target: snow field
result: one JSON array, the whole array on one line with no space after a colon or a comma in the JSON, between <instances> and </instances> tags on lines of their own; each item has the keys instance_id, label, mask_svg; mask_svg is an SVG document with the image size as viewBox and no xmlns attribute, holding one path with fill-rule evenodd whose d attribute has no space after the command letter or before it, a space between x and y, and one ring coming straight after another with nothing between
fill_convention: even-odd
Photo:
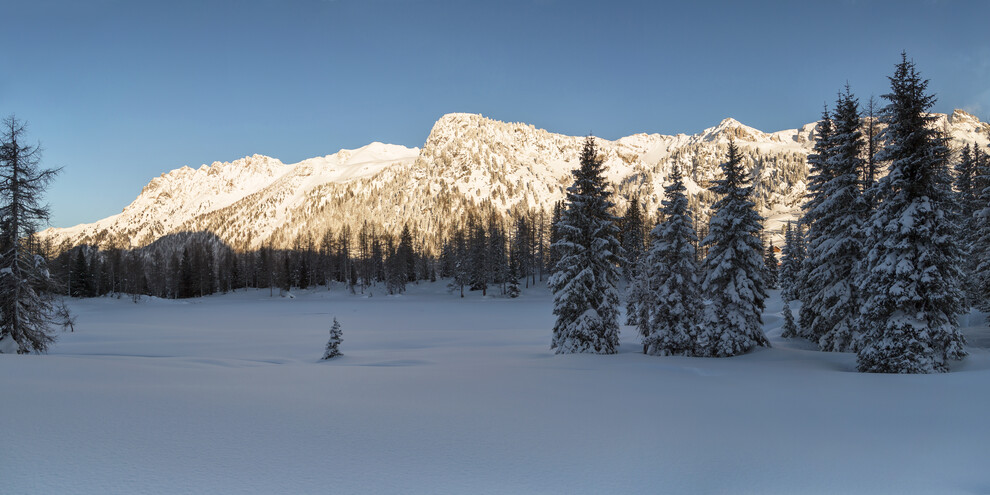
<instances>
[{"instance_id":1,"label":"snow field","mask_svg":"<svg viewBox=\"0 0 990 495\"><path fill-rule=\"evenodd\" d=\"M624 326L619 355L553 355L549 348L553 322L551 297L545 289L524 289L520 299L451 295L439 283L410 285L407 295L392 297L375 288L373 298L320 288L296 293L295 299L269 298L267 289L183 301L91 299L70 302L78 317L77 332L63 335L48 356L0 355L0 418L0 493L981 493L990 490L990 393L990 333L978 312L966 317L970 356L946 374L905 376L856 374L854 354L816 352L809 342L779 339L781 302L775 290L763 321L774 348L725 359L644 356L634 327ZM343 328L342 357L320 361L334 315Z\"/></svg>"}]
</instances>

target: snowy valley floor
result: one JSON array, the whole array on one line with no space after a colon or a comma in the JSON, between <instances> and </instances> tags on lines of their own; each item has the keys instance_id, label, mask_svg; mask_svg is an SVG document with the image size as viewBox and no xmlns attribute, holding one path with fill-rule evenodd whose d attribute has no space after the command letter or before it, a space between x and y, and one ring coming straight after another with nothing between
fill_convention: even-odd
<instances>
[{"instance_id":1,"label":"snowy valley floor","mask_svg":"<svg viewBox=\"0 0 990 495\"><path fill-rule=\"evenodd\" d=\"M63 334L49 355L0 356L0 493L608 493L990 493L990 332L978 312L966 318L971 355L947 374L920 376L855 374L855 355L817 353L808 342L780 340L780 301L775 292L764 319L773 347L728 360L643 356L634 327L623 327L621 353L613 356L553 355L548 348L553 319L548 291L531 289L515 300L470 293L462 300L438 283L411 286L407 295L362 297L322 288L299 292L292 300L253 290L186 301L111 299L72 300L78 321L76 333ZM333 314L343 324L343 358L319 362Z\"/></svg>"}]
</instances>

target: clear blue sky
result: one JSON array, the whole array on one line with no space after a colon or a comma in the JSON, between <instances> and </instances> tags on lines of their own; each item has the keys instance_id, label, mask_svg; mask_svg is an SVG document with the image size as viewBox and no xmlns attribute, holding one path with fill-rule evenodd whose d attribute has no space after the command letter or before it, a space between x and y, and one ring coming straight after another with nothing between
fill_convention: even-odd
<instances>
[{"instance_id":1,"label":"clear blue sky","mask_svg":"<svg viewBox=\"0 0 990 495\"><path fill-rule=\"evenodd\" d=\"M695 133L729 116L766 131L796 127L817 119L822 108L848 80L860 100L887 92L887 77L905 49L938 94L937 112L963 107L986 121L990 113L990 1L939 1L621 2L573 2L550 0L466 2L318 0L206 1L0 0L0 113L28 120L30 136L45 147L45 165L65 170L49 191L53 226L68 226L113 215L135 198L150 179L176 167L230 160L259 152L289 163L377 141L421 147L437 117L450 112L476 112L500 120L525 122L559 133L615 138L639 132Z\"/></svg>"}]
</instances>

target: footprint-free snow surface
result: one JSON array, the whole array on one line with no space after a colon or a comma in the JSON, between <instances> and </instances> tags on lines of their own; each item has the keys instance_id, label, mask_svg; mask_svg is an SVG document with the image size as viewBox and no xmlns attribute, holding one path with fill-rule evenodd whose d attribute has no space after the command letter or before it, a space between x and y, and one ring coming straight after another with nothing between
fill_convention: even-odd
<instances>
[{"instance_id":1,"label":"footprint-free snow surface","mask_svg":"<svg viewBox=\"0 0 990 495\"><path fill-rule=\"evenodd\" d=\"M293 298L270 297L267 289L182 301L101 298L70 301L79 321L75 332L63 334L49 355L0 355L0 492L5 493L735 493L990 493L990 339L981 313L964 317L971 355L946 374L917 376L855 374L855 355L817 352L808 342L780 339L780 300L774 296L763 319L774 347L727 359L644 356L634 327L624 327L619 355L553 355L548 347L553 320L550 296L545 289L527 289L519 299L450 294L438 283L413 286L402 296L348 294L339 287L296 292ZM342 357L319 362L335 315L343 327Z\"/></svg>"}]
</instances>

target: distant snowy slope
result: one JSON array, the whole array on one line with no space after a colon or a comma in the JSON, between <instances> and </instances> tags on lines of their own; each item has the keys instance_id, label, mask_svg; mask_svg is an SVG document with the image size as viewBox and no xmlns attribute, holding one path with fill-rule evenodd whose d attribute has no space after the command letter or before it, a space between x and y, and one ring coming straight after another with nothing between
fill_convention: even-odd
<instances>
[{"instance_id":1,"label":"distant snowy slope","mask_svg":"<svg viewBox=\"0 0 990 495\"><path fill-rule=\"evenodd\" d=\"M170 233L201 230L201 220L219 212L240 211L243 215L230 215L228 219L238 223L237 227L263 235L272 231L284 220L285 212L300 206L308 191L327 183L344 183L372 176L389 166L411 163L418 155L419 149L375 142L356 150L341 150L335 154L308 159L295 164L286 165L277 159L257 154L230 162L218 162L195 169L182 167L153 179L135 200L120 213L97 222L63 229L50 229L44 232L58 242L67 242L72 245L87 244L128 248L144 246ZM250 218L245 222L238 222L245 215Z\"/></svg>"},{"instance_id":2,"label":"distant snowy slope","mask_svg":"<svg viewBox=\"0 0 990 495\"><path fill-rule=\"evenodd\" d=\"M81 244L126 248L145 246L171 233L207 231L236 249L251 249L266 245L284 249L349 225L355 231L365 223L396 234L404 224L416 229L428 248L436 249L445 229L462 220L466 211L488 206L497 211L542 209L548 212L554 203L563 199L584 138L557 134L522 123L505 123L474 114L456 113L443 116L435 124L422 149L377 143L288 165L276 159L258 155L197 168L182 167L152 180L137 198L119 214L93 223L42 232L58 250ZM620 209L632 196L638 196L652 216L659 205L666 180L675 165L682 169L694 209L705 221L708 207L715 199L706 189L719 174L727 143L734 139L742 151L744 167L755 176L755 202L768 221L767 229L775 230L797 215L804 196L807 173L806 157L813 144L814 122L795 129L766 133L729 118L695 135L636 134L613 141L597 140L606 168L606 177L614 184ZM957 148L966 143L986 144L990 126L960 110L939 120Z\"/></svg>"}]
</instances>

